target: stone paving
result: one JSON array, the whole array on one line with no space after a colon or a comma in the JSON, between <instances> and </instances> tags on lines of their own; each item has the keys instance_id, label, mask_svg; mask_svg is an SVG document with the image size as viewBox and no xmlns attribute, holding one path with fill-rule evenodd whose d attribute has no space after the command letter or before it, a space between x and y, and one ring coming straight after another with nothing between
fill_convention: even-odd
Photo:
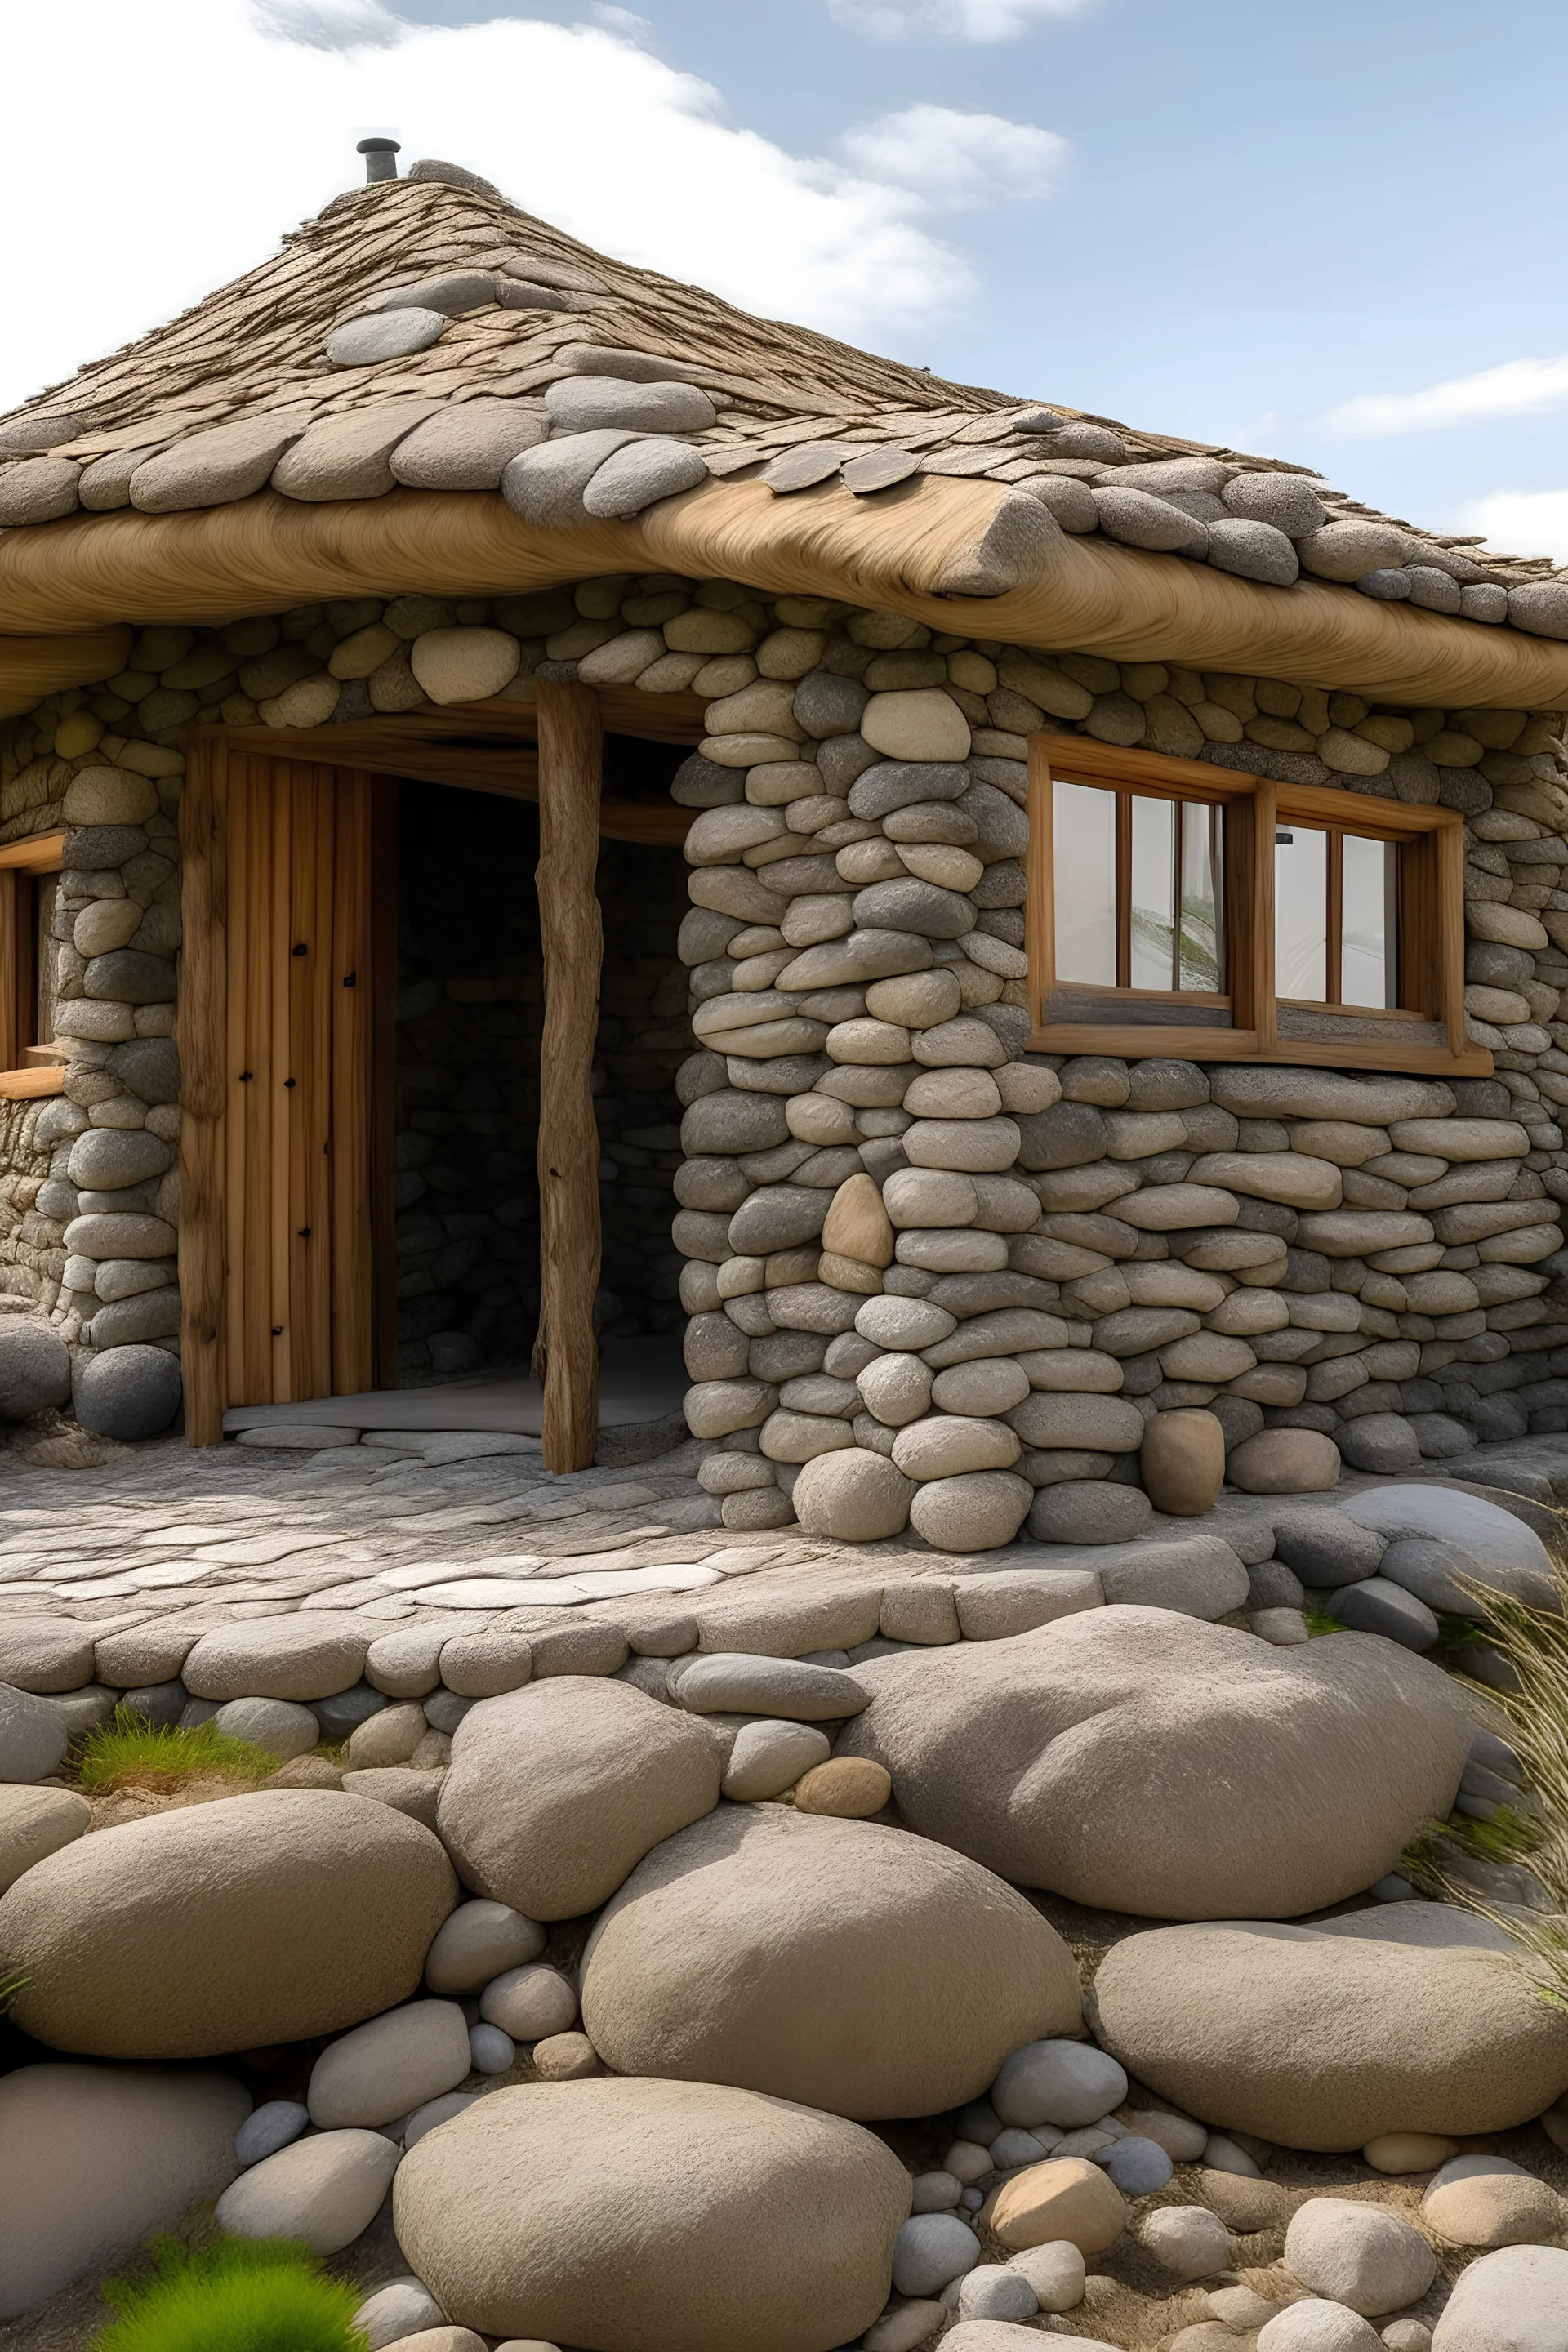
<instances>
[{"instance_id":1,"label":"stone paving","mask_svg":"<svg viewBox=\"0 0 1568 2352\"><path fill-rule=\"evenodd\" d=\"M29 1468L0 1455L0 1626L41 1617L89 1622L98 1637L177 1613L189 1630L299 1611L349 1611L390 1629L401 1622L465 1633L504 1623L521 1630L564 1621L552 1612L631 1622L639 1605L679 1596L680 1613L712 1622L706 1647L731 1625L733 1646L788 1650L850 1648L878 1633L874 1596L889 1580L1110 1567L1173 1539L1222 1536L1250 1566L1272 1552L1272 1522L1295 1501L1321 1505L1328 1496L1245 1496L1229 1488L1203 1520L1161 1518L1135 1546L1019 1545L971 1556L937 1552L910 1537L868 1545L841 1544L786 1529L736 1536L695 1478L705 1447L692 1440L638 1465L550 1476L532 1440L447 1434L410 1446L363 1443L310 1453L237 1444L193 1451L177 1439L151 1442L102 1468L65 1472ZM1428 1465L1426 1474L1521 1500L1516 1507L1550 1538L1558 1496L1568 1493L1568 1440L1548 1437L1477 1449L1459 1464ZM1347 1473L1335 1495L1341 1501L1381 1481Z\"/></svg>"}]
</instances>

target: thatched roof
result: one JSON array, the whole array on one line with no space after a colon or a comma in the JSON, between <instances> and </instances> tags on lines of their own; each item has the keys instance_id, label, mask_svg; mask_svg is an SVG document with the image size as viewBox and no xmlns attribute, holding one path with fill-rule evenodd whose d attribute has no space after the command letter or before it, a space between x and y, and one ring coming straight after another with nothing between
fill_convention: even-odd
<instances>
[{"instance_id":1,"label":"thatched roof","mask_svg":"<svg viewBox=\"0 0 1568 2352\"><path fill-rule=\"evenodd\" d=\"M284 500L318 510L384 501L387 531L416 492L502 490L532 539L578 526L578 573L602 563L603 525L658 539L675 568L693 568L665 526L682 517L704 547L743 511L755 549L811 564L805 509L827 534L840 581L852 546L880 590L987 599L1094 573L1093 607L1126 608L1122 642L1143 641L1166 610L1203 607L1218 649L1169 652L1217 666L1233 640L1257 668L1296 675L1310 649L1378 642L1363 672L1379 691L1426 694L1426 674L1456 659L1470 695L1542 702L1567 676L1568 601L1547 561L1502 556L1374 514L1299 468L942 379L800 328L757 319L706 292L594 252L452 166L421 163L408 177L351 191L284 240L282 251L176 319L0 421L0 631L58 634L148 614L153 551L174 544L150 519L212 515L211 546L228 545L249 507L248 546L268 530L295 545L310 536L310 519L282 520ZM603 394L624 449L616 494L542 492L539 458L574 435L585 453ZM616 408L663 383L670 422ZM1058 600L1068 643L1085 644L1089 614ZM1373 575L1348 585L1343 551L1365 544ZM376 534L365 514L355 541L374 568ZM258 576L250 610L282 590ZM1335 555L1319 560L1313 545L1326 524ZM189 616L216 608L191 589ZM1504 658L1526 630L1535 651ZM941 558L917 552L934 530Z\"/></svg>"}]
</instances>

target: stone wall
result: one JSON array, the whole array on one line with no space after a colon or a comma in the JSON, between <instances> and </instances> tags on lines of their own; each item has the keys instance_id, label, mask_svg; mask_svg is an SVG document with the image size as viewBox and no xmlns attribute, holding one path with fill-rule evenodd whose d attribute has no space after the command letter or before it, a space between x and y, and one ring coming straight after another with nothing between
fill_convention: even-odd
<instances>
[{"instance_id":1,"label":"stone wall","mask_svg":"<svg viewBox=\"0 0 1568 2352\"><path fill-rule=\"evenodd\" d=\"M933 1540L967 1547L1001 1540L1028 1514L1037 1535L1121 1531L1140 1516L1131 1451L1151 1412L1205 1402L1219 1411L1234 1443L1261 1424L1329 1432L1352 1459L1380 1465L1461 1449L1479 1436L1568 1424L1557 1203L1568 1195L1568 816L1557 713L1370 708L1359 696L938 635L901 617L674 577L592 580L574 591L459 604L373 599L239 624L222 632L145 631L123 678L57 698L9 729L0 769L0 835L39 830L63 806L92 831L68 849L60 1031L82 1040L68 1087L71 1114L154 1139L173 1121L163 1104L130 1093L126 1045L167 1028L169 828L186 726L202 719L281 727L514 693L536 675L709 698L709 738L679 771L675 797L696 811L682 932L698 1045L680 1071L684 1165L658 1127L616 1129L617 1185L638 1150L675 1177L692 1413L728 1523L786 1520L802 1465L826 1453ZM1493 1049L1496 1080L1447 1084L1026 1055L1023 929L1026 737L1038 729L1082 732L1280 779L1455 806L1467 819L1471 1034ZM159 1208L158 1177L99 1176L87 1210L58 1143L48 1185L29 1208L15 1161L10 1264L74 1337L102 1345L101 1190L144 1221ZM123 893L146 908L143 926L100 950L95 928ZM676 1009L662 981L648 998L658 1055L673 1054Z\"/></svg>"},{"instance_id":2,"label":"stone wall","mask_svg":"<svg viewBox=\"0 0 1568 2352\"><path fill-rule=\"evenodd\" d=\"M113 730L80 690L67 691L5 727L0 752L0 842L65 825L68 833L53 915L58 990L54 1034L73 1046L63 1095L9 1107L0 1130L0 1288L48 1312L79 1358L135 1341L177 1349L178 1307L174 1257L177 1218L178 1062L173 1036L180 924L176 817L184 758L174 739ZM193 631L148 630L137 638L126 682L139 698L195 644ZM132 702L113 697L112 711L130 718Z\"/></svg>"}]
</instances>

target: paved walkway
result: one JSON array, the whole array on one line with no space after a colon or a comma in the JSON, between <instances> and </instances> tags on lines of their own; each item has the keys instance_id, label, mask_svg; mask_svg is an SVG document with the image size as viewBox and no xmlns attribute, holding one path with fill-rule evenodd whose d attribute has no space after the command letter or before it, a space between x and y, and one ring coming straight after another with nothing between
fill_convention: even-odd
<instances>
[{"instance_id":1,"label":"paved walkway","mask_svg":"<svg viewBox=\"0 0 1568 2352\"><path fill-rule=\"evenodd\" d=\"M599 1468L552 1478L528 1439L444 1435L413 1454L389 1444L364 1443L309 1453L237 1445L194 1451L176 1439L155 1441L96 1471L31 1469L0 1454L0 1622L45 1617L89 1622L101 1635L179 1612L203 1626L300 1610L352 1612L382 1625L447 1619L457 1633L561 1606L621 1619L635 1601L682 1595L682 1611L731 1625L734 1647L773 1647L770 1625L795 1649L849 1647L876 1634L875 1593L889 1578L1110 1564L1103 1550L1027 1545L965 1558L933 1552L913 1537L854 1547L782 1529L744 1536L727 1530L694 1475L705 1448L693 1440L635 1469ZM1558 1436L1489 1447L1423 1472L1527 1497L1521 1512L1550 1535L1558 1495L1568 1498L1568 1440ZM1157 1518L1145 1541L1221 1534L1252 1560L1272 1550L1272 1522L1291 1498L1243 1496L1228 1489L1204 1520ZM1387 1482L1347 1475L1337 1499Z\"/></svg>"}]
</instances>

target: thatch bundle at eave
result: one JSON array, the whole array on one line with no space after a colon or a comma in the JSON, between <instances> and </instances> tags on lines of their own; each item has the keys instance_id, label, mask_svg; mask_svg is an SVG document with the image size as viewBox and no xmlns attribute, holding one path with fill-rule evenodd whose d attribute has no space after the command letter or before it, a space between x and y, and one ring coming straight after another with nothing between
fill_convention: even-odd
<instances>
[{"instance_id":1,"label":"thatch bundle at eave","mask_svg":"<svg viewBox=\"0 0 1568 2352\"><path fill-rule=\"evenodd\" d=\"M1043 560L992 595L952 593L952 585L1005 559L1011 495L1000 485L926 478L913 494L865 501L835 486L779 500L757 482L710 483L626 523L592 522L552 531L524 523L497 494L399 491L366 501L307 506L269 492L222 508L157 517L131 513L78 518L0 537L0 709L20 710L53 686L109 677L124 658L123 620L219 623L313 601L423 592L455 596L500 594L638 570L732 579L777 593L816 593L902 613L936 629L1046 650L1071 649L1352 689L1373 699L1405 703L1559 709L1568 702L1568 644L1486 628L1308 580L1282 592L1199 565L1060 534L1047 542ZM53 673L40 685L43 639L58 646Z\"/></svg>"}]
</instances>

